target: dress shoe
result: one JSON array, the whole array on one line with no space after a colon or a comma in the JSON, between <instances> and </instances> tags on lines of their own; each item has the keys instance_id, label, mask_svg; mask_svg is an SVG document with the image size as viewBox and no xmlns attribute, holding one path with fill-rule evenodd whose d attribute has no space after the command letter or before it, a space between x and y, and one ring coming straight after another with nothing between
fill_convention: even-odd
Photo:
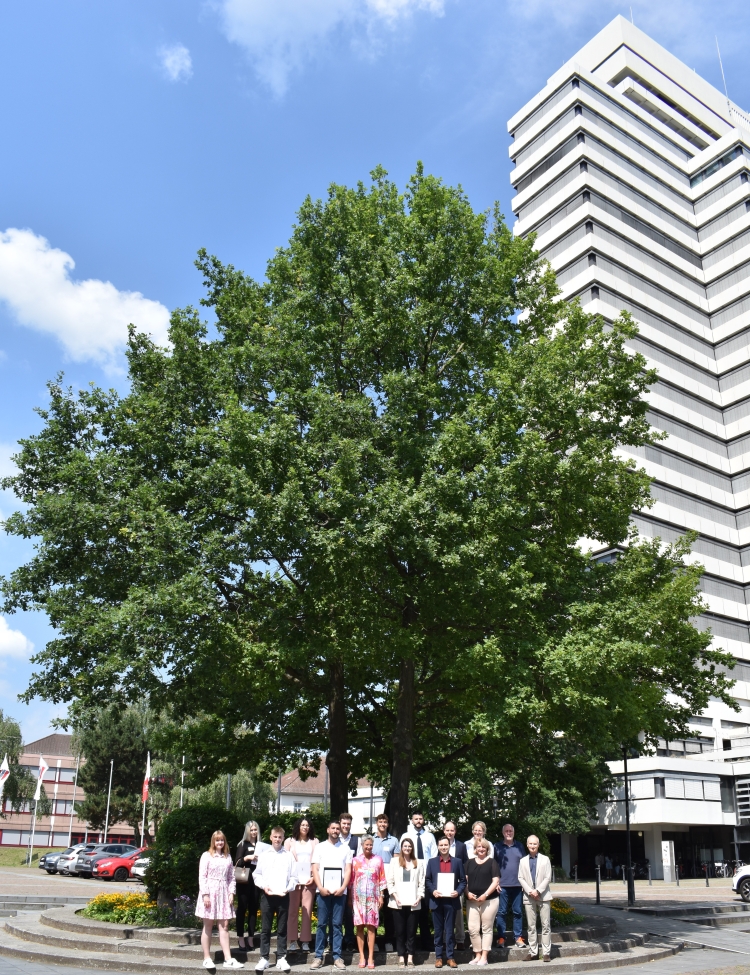
<instances>
[{"instance_id":1,"label":"dress shoe","mask_svg":"<svg viewBox=\"0 0 750 975\"><path fill-rule=\"evenodd\" d=\"M543 959L544 962L551 962L551 958L549 955L545 955Z\"/></svg>"},{"instance_id":2,"label":"dress shoe","mask_svg":"<svg viewBox=\"0 0 750 975\"><path fill-rule=\"evenodd\" d=\"M436 959L434 967L437 968L442 968L443 966L443 962L442 958L437 958L439 959Z\"/></svg>"},{"instance_id":3,"label":"dress shoe","mask_svg":"<svg viewBox=\"0 0 750 975\"><path fill-rule=\"evenodd\" d=\"M524 962L529 962L538 960L538 955L532 955L530 954L520 959Z\"/></svg>"},{"instance_id":4,"label":"dress shoe","mask_svg":"<svg viewBox=\"0 0 750 975\"><path fill-rule=\"evenodd\" d=\"M456 962L454 958L452 957L447 959L447 966L451 968L456 968L458 967Z\"/></svg>"}]
</instances>

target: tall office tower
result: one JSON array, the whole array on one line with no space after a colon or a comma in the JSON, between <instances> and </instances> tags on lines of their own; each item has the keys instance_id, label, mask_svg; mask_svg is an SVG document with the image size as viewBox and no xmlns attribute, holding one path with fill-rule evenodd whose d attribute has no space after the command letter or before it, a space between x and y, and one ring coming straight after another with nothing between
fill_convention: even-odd
<instances>
[{"instance_id":1,"label":"tall office tower","mask_svg":"<svg viewBox=\"0 0 750 975\"><path fill-rule=\"evenodd\" d=\"M687 876L716 871L716 864L750 853L750 475L750 117L721 93L625 19L618 17L568 61L509 122L517 235L537 234L537 247L553 266L565 298L579 297L584 308L611 321L625 308L640 326L633 345L659 374L648 396L651 423L668 436L656 446L632 452L653 479L654 507L633 515L640 534L671 541L690 529L700 533L693 552L706 568L702 586L708 612L696 624L711 629L716 644L736 657L734 694L741 708L739 715L717 701L691 720L691 737L681 742L661 742L657 755L633 760L632 815L635 859L649 858L654 876L673 876L676 861ZM600 822L588 837L561 837L563 866L578 860L581 872L591 873L597 851L624 858L622 789L599 808Z\"/></svg>"}]
</instances>

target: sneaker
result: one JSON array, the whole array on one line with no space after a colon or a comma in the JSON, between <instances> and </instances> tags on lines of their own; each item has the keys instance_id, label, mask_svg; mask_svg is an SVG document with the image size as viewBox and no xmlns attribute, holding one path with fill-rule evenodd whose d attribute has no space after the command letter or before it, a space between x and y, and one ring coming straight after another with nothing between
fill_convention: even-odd
<instances>
[{"instance_id":1,"label":"sneaker","mask_svg":"<svg viewBox=\"0 0 750 975\"><path fill-rule=\"evenodd\" d=\"M282 956L277 959L276 967L277 970L286 972L290 971L291 967L287 960L285 956Z\"/></svg>"},{"instance_id":2,"label":"sneaker","mask_svg":"<svg viewBox=\"0 0 750 975\"><path fill-rule=\"evenodd\" d=\"M527 949L527 945L522 938L518 939L515 943L515 947L519 949Z\"/></svg>"},{"instance_id":3,"label":"sneaker","mask_svg":"<svg viewBox=\"0 0 750 975\"><path fill-rule=\"evenodd\" d=\"M310 969L313 970L319 969L323 967L323 959L316 957L310 965Z\"/></svg>"},{"instance_id":4,"label":"sneaker","mask_svg":"<svg viewBox=\"0 0 750 975\"><path fill-rule=\"evenodd\" d=\"M496 938L496 946L499 948L503 948L505 945L505 941L504 937L500 936Z\"/></svg>"},{"instance_id":5,"label":"sneaker","mask_svg":"<svg viewBox=\"0 0 750 975\"><path fill-rule=\"evenodd\" d=\"M236 959L231 957L226 961L225 960L222 967L226 969L244 969L244 964L240 962Z\"/></svg>"},{"instance_id":6,"label":"sneaker","mask_svg":"<svg viewBox=\"0 0 750 975\"><path fill-rule=\"evenodd\" d=\"M311 948L310 949L310 944L307 942L303 942L302 945L301 950L304 952L310 952Z\"/></svg>"},{"instance_id":7,"label":"sneaker","mask_svg":"<svg viewBox=\"0 0 750 975\"><path fill-rule=\"evenodd\" d=\"M340 969L344 969L347 967L346 966L342 958L336 958L333 964L335 968Z\"/></svg>"},{"instance_id":8,"label":"sneaker","mask_svg":"<svg viewBox=\"0 0 750 975\"><path fill-rule=\"evenodd\" d=\"M261 957L255 967L255 972L262 972L270 966L270 962L267 958Z\"/></svg>"},{"instance_id":9,"label":"sneaker","mask_svg":"<svg viewBox=\"0 0 750 975\"><path fill-rule=\"evenodd\" d=\"M213 960L209 959L204 959L202 966L205 969L211 970L215 970L215 964Z\"/></svg>"},{"instance_id":10,"label":"sneaker","mask_svg":"<svg viewBox=\"0 0 750 975\"><path fill-rule=\"evenodd\" d=\"M298 944L299 943L295 940L288 945L287 951L292 952L297 952L299 949Z\"/></svg>"}]
</instances>

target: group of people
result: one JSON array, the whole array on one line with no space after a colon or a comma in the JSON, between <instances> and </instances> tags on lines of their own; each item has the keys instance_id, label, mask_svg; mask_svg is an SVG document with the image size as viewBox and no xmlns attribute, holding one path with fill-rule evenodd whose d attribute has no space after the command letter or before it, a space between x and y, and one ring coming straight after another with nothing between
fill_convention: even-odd
<instances>
[{"instance_id":1,"label":"group of people","mask_svg":"<svg viewBox=\"0 0 750 975\"><path fill-rule=\"evenodd\" d=\"M232 862L223 833L217 830L200 862L200 892L195 914L204 919L202 938L205 968L214 968L209 948L213 923L218 923L225 968L245 967L230 955L228 925L234 913L240 950L253 950L258 899L261 913L260 959L254 969L260 973L270 966L270 943L274 916L277 924L276 970L290 971L286 951L309 951L312 943L311 914L317 893L317 926L311 970L322 968L326 949L331 947L334 967L344 969L343 949L358 947L360 968L374 968L375 938L380 922L385 926L386 951L397 949L399 967L413 967L418 928L421 949L435 952L435 968L456 967L456 946L464 947L467 928L474 956L469 964L486 967L493 944L504 947L507 912L511 908L514 946L524 949L523 960L535 960L539 953L537 925L541 920L543 961L551 961L550 907L551 860L539 851L539 838L527 837L527 853L516 839L512 824L503 826L502 840L494 844L486 836L486 824L474 822L469 841L456 840L456 824L447 821L439 838L425 828L423 815L416 811L401 839L390 834L388 815L380 814L375 835L354 836L351 832L352 816L346 813L328 823L325 839L317 839L312 821L301 816L288 839L280 826L272 827L269 844L261 842L258 823L249 822ZM526 912L528 944L523 940L523 906ZM236 914L231 907L235 892L237 897Z\"/></svg>"}]
</instances>

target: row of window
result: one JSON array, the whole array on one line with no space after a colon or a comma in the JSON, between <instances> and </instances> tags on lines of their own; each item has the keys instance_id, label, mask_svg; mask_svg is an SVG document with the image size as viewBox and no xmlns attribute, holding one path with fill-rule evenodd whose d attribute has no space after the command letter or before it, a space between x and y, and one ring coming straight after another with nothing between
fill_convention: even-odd
<instances>
[{"instance_id":1,"label":"row of window","mask_svg":"<svg viewBox=\"0 0 750 975\"><path fill-rule=\"evenodd\" d=\"M53 815L57 815L70 814L73 810L73 800L56 799L51 801ZM11 801L7 798L4 803L4 810L5 814L13 812ZM18 812L30 813L31 809L29 802L25 802Z\"/></svg>"},{"instance_id":2,"label":"row of window","mask_svg":"<svg viewBox=\"0 0 750 975\"><path fill-rule=\"evenodd\" d=\"M710 801L721 801L721 791L720 780L716 779L681 778L674 777L630 779L630 799L644 799L659 798ZM624 801L624 784L617 785L609 800Z\"/></svg>"},{"instance_id":3,"label":"row of window","mask_svg":"<svg viewBox=\"0 0 750 975\"><path fill-rule=\"evenodd\" d=\"M68 783L72 784L75 780L76 771L75 768L51 767L45 774L42 781L45 783L51 782ZM37 779L39 775L39 765L22 765L22 767Z\"/></svg>"}]
</instances>

